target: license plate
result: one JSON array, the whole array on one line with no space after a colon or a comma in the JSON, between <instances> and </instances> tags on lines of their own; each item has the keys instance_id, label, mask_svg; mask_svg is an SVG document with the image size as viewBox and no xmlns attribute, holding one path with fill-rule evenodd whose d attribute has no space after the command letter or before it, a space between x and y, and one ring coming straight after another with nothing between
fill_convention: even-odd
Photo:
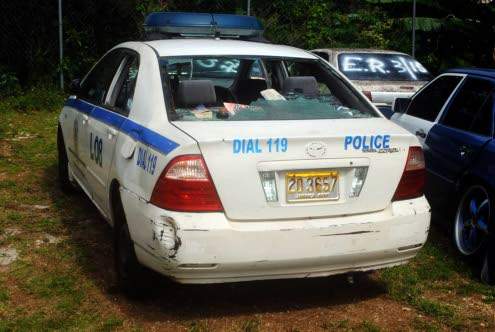
<instances>
[{"instance_id":1,"label":"license plate","mask_svg":"<svg viewBox=\"0 0 495 332\"><path fill-rule=\"evenodd\" d=\"M338 187L338 171L312 171L308 172L286 172L286 198L287 202L321 201L334 200L338 200L339 196Z\"/></svg>"}]
</instances>

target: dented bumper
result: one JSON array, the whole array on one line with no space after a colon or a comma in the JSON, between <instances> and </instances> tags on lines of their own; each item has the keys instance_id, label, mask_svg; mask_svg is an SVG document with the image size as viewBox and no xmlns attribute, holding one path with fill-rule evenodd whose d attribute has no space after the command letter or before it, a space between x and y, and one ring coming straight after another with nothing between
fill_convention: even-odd
<instances>
[{"instance_id":1,"label":"dented bumper","mask_svg":"<svg viewBox=\"0 0 495 332\"><path fill-rule=\"evenodd\" d=\"M203 283L230 282L265 279L316 277L349 272L373 270L405 263L415 256L426 240L430 222L430 207L425 198L395 202L383 211L352 216L282 221L229 221L223 213L182 213L163 210L135 197L132 193L123 189L122 194L127 220L138 258L141 263L181 283Z\"/></svg>"}]
</instances>

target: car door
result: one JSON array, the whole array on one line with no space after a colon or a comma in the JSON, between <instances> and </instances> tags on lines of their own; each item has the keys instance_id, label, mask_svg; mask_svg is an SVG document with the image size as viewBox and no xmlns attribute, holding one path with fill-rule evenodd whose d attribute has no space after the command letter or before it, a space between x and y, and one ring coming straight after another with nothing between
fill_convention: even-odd
<instances>
[{"instance_id":1,"label":"car door","mask_svg":"<svg viewBox=\"0 0 495 332\"><path fill-rule=\"evenodd\" d=\"M483 148L493 138L493 115L495 83L488 79L468 76L447 107L439 122L431 129L426 142L428 148L425 154L428 171L438 178L444 181L444 187L448 190L453 188L449 184L454 185L463 173L476 159Z\"/></svg>"},{"instance_id":2,"label":"car door","mask_svg":"<svg viewBox=\"0 0 495 332\"><path fill-rule=\"evenodd\" d=\"M424 148L425 146L425 140L430 130L441 114L445 106L465 76L460 74L443 74L422 89L413 97L409 106L405 113L394 113L390 119L417 136Z\"/></svg>"},{"instance_id":3,"label":"car door","mask_svg":"<svg viewBox=\"0 0 495 332\"><path fill-rule=\"evenodd\" d=\"M101 59L82 83L79 99L79 103L91 108L90 112L81 112L78 121L78 158L83 165L84 175L83 175L87 193L102 212L105 212L105 196L103 193L106 187L106 175L108 172L113 154L114 139L114 135L118 129L120 122L105 105L107 98L115 85L116 76L118 71L122 70L125 55L122 50L118 49L110 52Z\"/></svg>"},{"instance_id":4,"label":"car door","mask_svg":"<svg viewBox=\"0 0 495 332\"><path fill-rule=\"evenodd\" d=\"M139 64L138 55L131 51L123 50L118 56L121 61L115 73L105 98L104 104L94 109L91 116L94 120L91 121L88 127L88 133L89 137L86 138L89 145L89 153L88 170L90 174L91 186L93 193L93 198L100 207L108 212L108 196L109 188L108 177L114 159L116 143L121 125L126 120L132 105L133 95L135 83L137 76Z\"/></svg>"}]
</instances>

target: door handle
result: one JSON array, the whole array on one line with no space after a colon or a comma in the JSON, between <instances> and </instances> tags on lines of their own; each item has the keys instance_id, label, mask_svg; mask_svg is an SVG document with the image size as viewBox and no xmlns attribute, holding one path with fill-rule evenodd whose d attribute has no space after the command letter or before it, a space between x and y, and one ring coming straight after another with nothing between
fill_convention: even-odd
<instances>
[{"instance_id":1,"label":"door handle","mask_svg":"<svg viewBox=\"0 0 495 332\"><path fill-rule=\"evenodd\" d=\"M111 139L116 136L118 132L117 131L116 129L112 128L107 128L107 130L108 138Z\"/></svg>"},{"instance_id":2,"label":"door handle","mask_svg":"<svg viewBox=\"0 0 495 332\"><path fill-rule=\"evenodd\" d=\"M87 124L89 120L89 116L85 114L83 114L82 117L82 124L85 125Z\"/></svg>"},{"instance_id":3,"label":"door handle","mask_svg":"<svg viewBox=\"0 0 495 332\"><path fill-rule=\"evenodd\" d=\"M426 134L423 129L420 129L416 131L415 134L415 135L424 139L425 137L426 139Z\"/></svg>"}]
</instances>

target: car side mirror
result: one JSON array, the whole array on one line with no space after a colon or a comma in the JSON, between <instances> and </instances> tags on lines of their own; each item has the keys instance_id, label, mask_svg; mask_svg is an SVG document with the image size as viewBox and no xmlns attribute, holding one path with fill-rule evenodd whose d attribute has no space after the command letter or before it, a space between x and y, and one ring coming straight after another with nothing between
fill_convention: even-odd
<instances>
[{"instance_id":1,"label":"car side mirror","mask_svg":"<svg viewBox=\"0 0 495 332\"><path fill-rule=\"evenodd\" d=\"M396 98L393 104L392 109L393 113L405 113L407 110L410 104L411 100L410 98Z\"/></svg>"},{"instance_id":2,"label":"car side mirror","mask_svg":"<svg viewBox=\"0 0 495 332\"><path fill-rule=\"evenodd\" d=\"M78 95L81 89L81 80L79 79L75 79L71 81L69 85L69 92L73 95Z\"/></svg>"}]
</instances>

